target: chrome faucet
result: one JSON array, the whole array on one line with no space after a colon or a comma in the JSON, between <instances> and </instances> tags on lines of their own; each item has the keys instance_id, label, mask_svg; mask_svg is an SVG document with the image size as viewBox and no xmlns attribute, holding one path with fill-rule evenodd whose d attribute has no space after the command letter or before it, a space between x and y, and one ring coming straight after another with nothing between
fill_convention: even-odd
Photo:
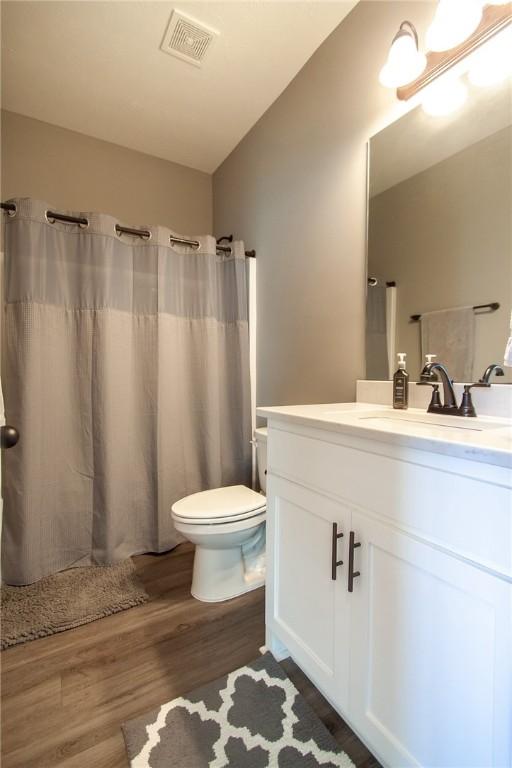
<instances>
[{"instance_id":1,"label":"chrome faucet","mask_svg":"<svg viewBox=\"0 0 512 768\"><path fill-rule=\"evenodd\" d=\"M490 378L494 371L496 376L504 376L505 374L503 369L501 365L497 364L492 364L488 366L483 375L479 380L479 384L490 385Z\"/></svg>"},{"instance_id":2,"label":"chrome faucet","mask_svg":"<svg viewBox=\"0 0 512 768\"><path fill-rule=\"evenodd\" d=\"M419 385L430 384L433 388L433 394L427 412L440 413L445 413L449 415L462 415L459 411L457 404L453 383L449 375L447 370L443 364L434 362L428 362L424 367L421 373ZM439 387L437 374L443 386L443 403L441 403L438 391Z\"/></svg>"}]
</instances>

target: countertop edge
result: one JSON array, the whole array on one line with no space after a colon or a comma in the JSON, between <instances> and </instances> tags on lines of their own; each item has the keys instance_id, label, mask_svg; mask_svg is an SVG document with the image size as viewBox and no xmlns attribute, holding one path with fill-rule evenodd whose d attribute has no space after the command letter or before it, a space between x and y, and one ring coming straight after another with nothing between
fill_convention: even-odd
<instances>
[{"instance_id":1,"label":"countertop edge","mask_svg":"<svg viewBox=\"0 0 512 768\"><path fill-rule=\"evenodd\" d=\"M306 415L288 413L282 409L294 406L272 406L268 407L262 406L256 409L257 415L267 419L272 419L309 426L323 430L342 433L355 437L442 455L446 455L486 464L512 469L512 452L503 449L481 446L465 445L421 435L409 435L386 432L372 428L367 425L354 425ZM368 408L384 408L380 405L368 403Z\"/></svg>"}]
</instances>

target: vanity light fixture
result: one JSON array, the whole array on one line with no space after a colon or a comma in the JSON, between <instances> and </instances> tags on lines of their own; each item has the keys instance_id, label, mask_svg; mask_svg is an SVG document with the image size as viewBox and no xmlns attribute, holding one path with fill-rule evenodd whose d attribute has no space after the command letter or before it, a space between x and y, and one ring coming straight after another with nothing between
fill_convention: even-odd
<instances>
[{"instance_id":1,"label":"vanity light fixture","mask_svg":"<svg viewBox=\"0 0 512 768\"><path fill-rule=\"evenodd\" d=\"M512 2L497 0L492 3L481 0L439 0L433 21L427 32L427 44L430 49L426 56L419 50L418 36L414 25L408 21L403 21L391 44L387 60L380 73L379 80L384 86L397 89L397 95L400 100L407 100L421 91L423 110L432 117L446 115L462 106L467 97L467 86L459 77L466 74L470 83L480 86L493 85L512 72L512 58L509 53L512 48Z\"/></svg>"},{"instance_id":2,"label":"vanity light fixture","mask_svg":"<svg viewBox=\"0 0 512 768\"><path fill-rule=\"evenodd\" d=\"M439 0L434 18L426 34L426 44L430 51L445 51L453 48L468 38L478 26L482 17L482 2L478 0Z\"/></svg>"},{"instance_id":3,"label":"vanity light fixture","mask_svg":"<svg viewBox=\"0 0 512 768\"><path fill-rule=\"evenodd\" d=\"M413 81L424 71L427 62L425 55L419 51L417 31L412 23L408 21L402 21L398 31L393 40L389 51L387 60L380 72L379 78L384 87L395 88Z\"/></svg>"},{"instance_id":4,"label":"vanity light fixture","mask_svg":"<svg viewBox=\"0 0 512 768\"><path fill-rule=\"evenodd\" d=\"M512 49L512 26L502 32L472 54L468 74L468 79L471 84L481 87L491 86L501 82L512 73L512 57L510 53Z\"/></svg>"},{"instance_id":5,"label":"vanity light fixture","mask_svg":"<svg viewBox=\"0 0 512 768\"><path fill-rule=\"evenodd\" d=\"M447 50L429 50L426 54L427 66L414 81L397 87L397 97L401 100L407 100L424 90L440 78L444 78L451 74L464 75L470 71L469 81L479 85L491 84L500 80L503 72L509 75L511 67L506 68L511 58L509 43L503 42L512 28L512 2L482 2L482 0L440 0L432 27L440 29L441 19L452 18L459 34L462 27L467 31L476 21L477 25L462 42ZM450 36L450 42L446 35L444 45L452 44L456 36ZM453 86L461 99L461 89L457 86ZM491 52L494 45L502 54ZM430 30L429 41L432 45L432 34ZM458 20L459 15L462 21Z\"/></svg>"}]
</instances>

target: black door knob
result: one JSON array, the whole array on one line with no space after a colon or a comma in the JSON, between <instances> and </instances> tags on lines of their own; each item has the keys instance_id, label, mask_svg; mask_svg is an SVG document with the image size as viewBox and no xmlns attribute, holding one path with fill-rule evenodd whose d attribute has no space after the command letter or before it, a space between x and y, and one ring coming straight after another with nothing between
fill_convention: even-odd
<instances>
[{"instance_id":1,"label":"black door knob","mask_svg":"<svg viewBox=\"0 0 512 768\"><path fill-rule=\"evenodd\" d=\"M0 444L1 448L10 448L16 445L19 439L19 435L18 431L14 427L7 425L0 427Z\"/></svg>"}]
</instances>

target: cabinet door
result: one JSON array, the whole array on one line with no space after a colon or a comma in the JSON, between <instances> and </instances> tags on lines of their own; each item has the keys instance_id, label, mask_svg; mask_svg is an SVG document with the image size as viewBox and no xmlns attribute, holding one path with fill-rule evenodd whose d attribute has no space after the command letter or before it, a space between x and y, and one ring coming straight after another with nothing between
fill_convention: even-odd
<instances>
[{"instance_id":1,"label":"cabinet door","mask_svg":"<svg viewBox=\"0 0 512 768\"><path fill-rule=\"evenodd\" d=\"M493 768L511 765L511 585L469 564L408 536L363 514L352 512L352 529L361 545L354 553L355 569L360 571L351 594L351 667L349 712L351 721L380 759L389 766L407 766Z\"/></svg>"},{"instance_id":2,"label":"cabinet door","mask_svg":"<svg viewBox=\"0 0 512 768\"><path fill-rule=\"evenodd\" d=\"M269 507L267 517L267 558L271 569L267 583L267 625L286 646L295 660L319 688L343 710L348 704L348 595L346 589L347 547L350 510L321 495L295 484L270 475L267 484ZM345 561L335 569L336 579L332 579L333 537L333 522L344 535L336 541L335 559Z\"/></svg>"}]
</instances>

